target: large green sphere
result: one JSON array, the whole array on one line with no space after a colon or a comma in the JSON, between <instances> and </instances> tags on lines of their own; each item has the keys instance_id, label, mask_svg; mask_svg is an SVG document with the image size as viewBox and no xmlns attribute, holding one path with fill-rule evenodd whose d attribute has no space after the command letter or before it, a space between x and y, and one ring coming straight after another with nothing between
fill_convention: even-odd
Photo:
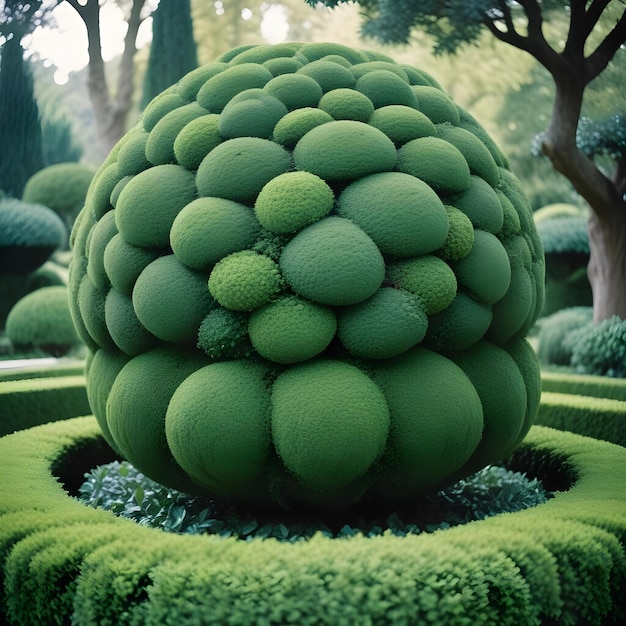
<instances>
[{"instance_id":1,"label":"large green sphere","mask_svg":"<svg viewBox=\"0 0 626 626\"><path fill-rule=\"evenodd\" d=\"M117 144L95 176L71 236L74 252L70 275L70 301L76 330L91 352L87 381L91 406L111 446L149 476L172 487L230 501L283 506L350 507L358 502L394 504L436 489L510 455L532 425L541 392L537 359L524 337L543 307L544 257L528 201L507 160L481 126L424 73L378 54L333 43L246 46L188 74L148 105L138 125Z\"/></svg>"}]
</instances>

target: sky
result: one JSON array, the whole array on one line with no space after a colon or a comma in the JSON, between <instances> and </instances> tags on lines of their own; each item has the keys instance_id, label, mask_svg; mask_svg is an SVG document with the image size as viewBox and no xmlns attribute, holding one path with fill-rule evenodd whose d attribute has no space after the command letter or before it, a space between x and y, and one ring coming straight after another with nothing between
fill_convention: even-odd
<instances>
[{"instance_id":1,"label":"sky","mask_svg":"<svg viewBox=\"0 0 626 626\"><path fill-rule=\"evenodd\" d=\"M66 84L70 73L84 68L88 64L87 35L83 22L76 12L69 4L63 2L53 10L56 27L38 28L24 42L26 49L55 67L54 80L61 85ZM101 24L103 57L105 61L109 61L122 53L125 28L123 13L115 3L105 3L101 10ZM286 38L287 26L284 12L281 6L273 5L264 15L261 31L268 43L278 43ZM151 41L151 19L142 22L138 36L138 49ZM221 3L217 0L215 4L217 12ZM242 12L243 20L248 18Z\"/></svg>"}]
</instances>

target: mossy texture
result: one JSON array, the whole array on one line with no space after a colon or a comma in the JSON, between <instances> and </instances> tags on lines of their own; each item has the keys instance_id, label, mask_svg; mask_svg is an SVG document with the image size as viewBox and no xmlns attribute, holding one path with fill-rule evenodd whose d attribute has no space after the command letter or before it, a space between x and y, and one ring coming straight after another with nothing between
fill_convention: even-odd
<instances>
[{"instance_id":1,"label":"mossy texture","mask_svg":"<svg viewBox=\"0 0 626 626\"><path fill-rule=\"evenodd\" d=\"M138 124L116 146L95 175L71 236L74 254L70 274L70 298L76 330L94 357L86 378L89 396L108 443L153 478L222 497L283 506L349 507L365 499L397 501L433 488L469 468L511 452L531 426L537 407L539 372L534 354L517 347L543 307L543 250L526 196L502 154L479 123L452 101L433 77L384 55L331 43L288 43L277 45L245 45L188 74L148 104ZM499 402L483 389L492 372L509 386L510 416L495 415L491 407ZM480 349L480 376L468 377L459 363Z\"/></svg>"}]
</instances>

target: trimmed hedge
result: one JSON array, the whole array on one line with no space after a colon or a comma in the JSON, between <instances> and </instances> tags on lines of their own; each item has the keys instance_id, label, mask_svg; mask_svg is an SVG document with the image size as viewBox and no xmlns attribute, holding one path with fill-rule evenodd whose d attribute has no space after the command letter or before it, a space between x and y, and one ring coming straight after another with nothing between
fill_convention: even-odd
<instances>
[{"instance_id":1,"label":"trimmed hedge","mask_svg":"<svg viewBox=\"0 0 626 626\"><path fill-rule=\"evenodd\" d=\"M0 381L0 436L31 427L68 418L91 414L91 409L88 401L84 374L18 380Z\"/></svg>"},{"instance_id":2,"label":"trimmed hedge","mask_svg":"<svg viewBox=\"0 0 626 626\"><path fill-rule=\"evenodd\" d=\"M544 391L538 413L535 419L535 424L546 426L612 442L622 446L626 446L626 401L569 394L548 392Z\"/></svg>"},{"instance_id":3,"label":"trimmed hedge","mask_svg":"<svg viewBox=\"0 0 626 626\"><path fill-rule=\"evenodd\" d=\"M0 612L8 624L235 624L537 624L618 624L626 614L626 600L622 592L626 578L626 450L616 445L536 426L510 460L510 468L539 476L556 497L539 506L430 534L400 537L389 534L374 538L327 539L319 535L310 540L291 544L268 540L241 541L210 536L176 536L148 529L104 511L86 507L62 488L77 489L80 473L115 456L105 444L94 417L80 417L0 438L0 559L4 590Z\"/></svg>"},{"instance_id":4,"label":"trimmed hedge","mask_svg":"<svg viewBox=\"0 0 626 626\"><path fill-rule=\"evenodd\" d=\"M32 359L18 360L25 364L17 366L11 366L11 360L4 361L1 363L6 369L0 368L0 382L12 381L35 378L46 378L64 376L77 376L83 374L85 369L85 361L82 359L64 359L58 360L52 357L45 357L41 359Z\"/></svg>"},{"instance_id":5,"label":"trimmed hedge","mask_svg":"<svg viewBox=\"0 0 626 626\"><path fill-rule=\"evenodd\" d=\"M585 396L590 396L598 398L608 398L616 400L626 401L626 379L614 378L605 376L576 374L568 372L559 372L541 371L542 391L566 394L573 394Z\"/></svg>"}]
</instances>

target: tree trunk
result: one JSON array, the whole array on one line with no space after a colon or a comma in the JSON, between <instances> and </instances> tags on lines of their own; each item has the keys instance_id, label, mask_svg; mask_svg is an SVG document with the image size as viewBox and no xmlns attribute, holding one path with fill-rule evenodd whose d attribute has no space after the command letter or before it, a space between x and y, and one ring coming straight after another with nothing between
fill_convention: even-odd
<instances>
[{"instance_id":1,"label":"tree trunk","mask_svg":"<svg viewBox=\"0 0 626 626\"><path fill-rule=\"evenodd\" d=\"M588 266L588 275L593 294L593 308L594 322L598 323L615 315L626 320L626 212L623 201L606 208L601 217L598 212L593 212L589 220L589 230L590 260Z\"/></svg>"},{"instance_id":2,"label":"tree trunk","mask_svg":"<svg viewBox=\"0 0 626 626\"><path fill-rule=\"evenodd\" d=\"M576 145L575 138L584 88L584 84L576 80L573 72L562 71L560 75L554 75L556 87L556 96L550 124L545 134L542 149L550 159L554 168L568 178L577 191L588 203L592 212L588 226L590 250L590 261L588 265L588 275L593 294L594 322L598 322L616 315L626 320L626 202L623 197L623 173L618 165L613 178L607 177Z\"/></svg>"},{"instance_id":3,"label":"tree trunk","mask_svg":"<svg viewBox=\"0 0 626 626\"><path fill-rule=\"evenodd\" d=\"M77 12L83 21L87 30L89 58L88 72L89 72L88 86L90 98L94 113L102 156L103 159L126 131L126 121L132 102L134 66L134 56L136 52L136 42L137 32L142 20L139 14L146 0L132 0L130 15L127 19L127 30L124 41L124 49L120 62L116 94L112 96L106 79L105 66L102 56L100 30L100 0L87 0L83 5L77 0L66 0Z\"/></svg>"}]
</instances>

